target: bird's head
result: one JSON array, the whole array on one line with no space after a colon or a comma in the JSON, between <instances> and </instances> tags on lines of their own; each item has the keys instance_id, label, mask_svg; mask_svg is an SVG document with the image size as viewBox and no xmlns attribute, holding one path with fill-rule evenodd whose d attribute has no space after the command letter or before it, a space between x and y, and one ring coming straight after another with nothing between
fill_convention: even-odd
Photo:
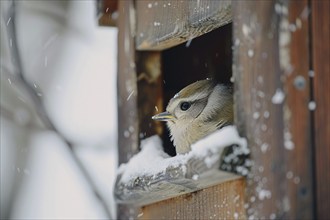
<instances>
[{"instance_id":1,"label":"bird's head","mask_svg":"<svg viewBox=\"0 0 330 220\"><path fill-rule=\"evenodd\" d=\"M165 111L152 117L153 120L166 121L171 134L171 138L176 148L177 153L185 153L190 151L190 145L196 141L219 128L232 123L233 119L232 104L232 90L231 86L227 86L222 84L218 84L214 81L210 79L202 80L189 85L176 94L170 101Z\"/></svg>"}]
</instances>

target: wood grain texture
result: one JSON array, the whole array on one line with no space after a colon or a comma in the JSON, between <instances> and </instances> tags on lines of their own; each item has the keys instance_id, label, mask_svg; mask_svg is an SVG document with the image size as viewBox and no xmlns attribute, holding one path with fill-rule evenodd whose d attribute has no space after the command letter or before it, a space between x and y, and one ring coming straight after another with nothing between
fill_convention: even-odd
<instances>
[{"instance_id":1,"label":"wood grain texture","mask_svg":"<svg viewBox=\"0 0 330 220\"><path fill-rule=\"evenodd\" d=\"M240 160L246 156L236 147L235 160L234 158L227 163L224 162L224 158L227 152L226 148L218 147L204 155L200 156L189 157L189 155L184 155L181 159L181 163L174 166L170 165L164 171L162 170L155 174L149 174L138 176L131 176L129 180L122 180L122 176L126 173L120 173L117 178L114 195L118 203L129 204L133 204L136 206L140 206L156 202L199 190L205 188L216 185L223 182L238 178L239 176L233 173L219 170L220 167L227 171L227 165L230 165L230 170L236 170L236 166L243 166L244 160ZM159 163L165 162L166 158ZM184 157L187 156L187 162Z\"/></svg>"},{"instance_id":2,"label":"wood grain texture","mask_svg":"<svg viewBox=\"0 0 330 220\"><path fill-rule=\"evenodd\" d=\"M311 119L308 108L310 96L308 72L309 68L309 50L308 46L309 40L308 34L309 28L308 17L300 18L302 13L307 6L307 1L290 1L283 4L276 1L235 1L233 6L234 12L234 74L236 91L235 95L236 109L235 107L236 121L242 135L247 137L254 165L248 179L247 200L250 204L246 211L250 218L280 218L309 219L313 218L313 205Z\"/></svg>"},{"instance_id":3,"label":"wood grain texture","mask_svg":"<svg viewBox=\"0 0 330 220\"><path fill-rule=\"evenodd\" d=\"M119 1L120 18L119 21L118 64L117 93L118 105L118 124L119 158L119 163L126 163L134 154L138 152L138 124L137 91L137 78L135 64L135 50L131 27L130 25L131 13L133 9L133 1L129 0L129 1Z\"/></svg>"},{"instance_id":4,"label":"wood grain texture","mask_svg":"<svg viewBox=\"0 0 330 220\"><path fill-rule=\"evenodd\" d=\"M245 219L246 217L244 207L244 201L245 181L242 177L238 179L233 180L204 189L198 191L190 194L180 196L150 205L143 207L139 215L139 219Z\"/></svg>"},{"instance_id":5,"label":"wood grain texture","mask_svg":"<svg viewBox=\"0 0 330 220\"><path fill-rule=\"evenodd\" d=\"M314 99L316 104L316 108L314 113L315 129L314 133L315 141L315 149L316 195L317 214L316 215L317 219L328 219L330 215L330 148L330 119L329 115L330 109L330 91L329 87L330 83L330 67L329 63L330 57L329 33L330 21L329 15L330 7L330 1L311 1L312 28L312 50L313 54L312 63L315 75L313 79L314 83L313 87L314 91Z\"/></svg>"},{"instance_id":6,"label":"wood grain texture","mask_svg":"<svg viewBox=\"0 0 330 220\"><path fill-rule=\"evenodd\" d=\"M280 24L281 31L280 40L280 66L284 74L282 78L283 82L283 88L286 94L286 99L283 106L284 134L283 142L285 151L282 159L285 163L285 172L287 175L285 180L285 191L291 209L285 214L285 218L306 219L311 219L314 217L313 166L313 153L312 131L313 127L309 105L311 98L309 71L309 61L311 55L309 45L310 41L309 36L310 26L308 17L303 13L308 7L308 0L301 1L289 1L288 5L282 5L288 8L288 15L282 13ZM285 45L283 42L288 35L290 35L290 41ZM288 178L292 173L294 178ZM289 56L286 61L286 52ZM288 21L289 27L285 26Z\"/></svg>"},{"instance_id":7,"label":"wood grain texture","mask_svg":"<svg viewBox=\"0 0 330 220\"><path fill-rule=\"evenodd\" d=\"M223 1L205 0L201 1L165 0L161 1L141 0L136 1L137 17L137 33L136 44L138 50L164 50L211 31L230 22L232 17L231 10L231 1Z\"/></svg>"},{"instance_id":8,"label":"wood grain texture","mask_svg":"<svg viewBox=\"0 0 330 220\"><path fill-rule=\"evenodd\" d=\"M126 1L119 1L118 9L119 11L119 20L118 27L119 31L118 40L118 66L117 89L118 111L118 148L119 164L127 162L134 154L138 152L138 119L137 96L137 78L135 66L135 50L134 39L132 36L132 30L131 21L134 15L132 13L134 9L133 0L128 0ZM127 219L133 216L135 216L136 210L128 206L120 205L118 208L117 218L122 219Z\"/></svg>"}]
</instances>

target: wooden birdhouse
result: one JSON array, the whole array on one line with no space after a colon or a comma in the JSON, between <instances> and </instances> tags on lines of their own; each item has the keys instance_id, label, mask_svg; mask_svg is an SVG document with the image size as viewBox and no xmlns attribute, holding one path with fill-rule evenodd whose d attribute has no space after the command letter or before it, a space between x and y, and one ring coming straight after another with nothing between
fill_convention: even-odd
<instances>
[{"instance_id":1,"label":"wooden birdhouse","mask_svg":"<svg viewBox=\"0 0 330 220\"><path fill-rule=\"evenodd\" d=\"M175 150L169 138L165 125L151 120L151 116L164 110L169 99L183 87L197 80L213 77L220 82L232 82L234 86L234 100L235 124L241 137L245 138L250 152L249 159L251 166L248 175L221 180L216 177L202 180L205 184L195 188L181 182L181 187L177 194L166 195L179 187L180 183L173 183L171 177L155 180L152 186L143 185L143 177L136 180L136 187L115 189L122 194L116 198L120 201L118 218L183 219L226 219L259 218L272 219L283 218L306 219L324 219L329 215L330 197L330 150L329 87L330 82L329 57L329 1L230 1L198 0L188 1L166 0L128 0L119 2L112 12L118 13L117 26L119 30L118 47L118 137L119 163L127 163L140 149L140 141L157 133L163 139L164 152L175 157Z\"/></svg>"}]
</instances>

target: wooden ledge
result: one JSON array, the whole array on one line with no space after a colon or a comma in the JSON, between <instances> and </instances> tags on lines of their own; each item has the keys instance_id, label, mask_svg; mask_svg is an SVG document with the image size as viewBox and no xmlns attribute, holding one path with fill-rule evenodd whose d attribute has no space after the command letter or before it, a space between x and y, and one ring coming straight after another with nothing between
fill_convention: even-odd
<instances>
[{"instance_id":1,"label":"wooden ledge","mask_svg":"<svg viewBox=\"0 0 330 220\"><path fill-rule=\"evenodd\" d=\"M158 2L146 1L136 1L137 24L136 39L136 44L137 50L163 50L177 45L211 31L232 21L231 1L216 1L212 0L194 1L187 1L167 0Z\"/></svg>"},{"instance_id":2,"label":"wooden ledge","mask_svg":"<svg viewBox=\"0 0 330 220\"><path fill-rule=\"evenodd\" d=\"M141 143L142 151L130 160L129 163L121 166L119 172L116 183L115 196L118 203L127 204L131 204L137 206L141 206L157 202L202 189L214 186L224 182L241 178L234 172L246 175L248 170L245 159L249 153L245 139L238 136L235 126L229 126L218 131L199 141L192 146L192 151L187 154L174 157L170 157L162 151L161 142L160 138L157 136L150 137Z\"/></svg>"}]
</instances>

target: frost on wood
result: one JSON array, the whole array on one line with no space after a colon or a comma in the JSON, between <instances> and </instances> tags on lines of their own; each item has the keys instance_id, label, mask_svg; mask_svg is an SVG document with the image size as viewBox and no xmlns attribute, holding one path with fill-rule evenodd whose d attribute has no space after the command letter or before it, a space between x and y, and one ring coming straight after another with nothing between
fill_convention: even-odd
<instances>
[{"instance_id":1,"label":"frost on wood","mask_svg":"<svg viewBox=\"0 0 330 220\"><path fill-rule=\"evenodd\" d=\"M247 147L246 140L238 135L236 128L233 126L228 126L202 139L191 146L192 150L189 153L172 157L166 154L163 150L161 139L156 135L141 141L141 151L136 155L126 164L122 164L119 169L116 183L115 196L119 203L131 203L137 205L144 205L159 201L182 194L195 191L216 184L239 177L237 173L243 175L247 175L248 167L244 160L250 152Z\"/></svg>"},{"instance_id":2,"label":"frost on wood","mask_svg":"<svg viewBox=\"0 0 330 220\"><path fill-rule=\"evenodd\" d=\"M281 89L277 89L275 93L272 98L272 103L275 104L279 104L283 103L283 102L285 98L285 94Z\"/></svg>"}]
</instances>

